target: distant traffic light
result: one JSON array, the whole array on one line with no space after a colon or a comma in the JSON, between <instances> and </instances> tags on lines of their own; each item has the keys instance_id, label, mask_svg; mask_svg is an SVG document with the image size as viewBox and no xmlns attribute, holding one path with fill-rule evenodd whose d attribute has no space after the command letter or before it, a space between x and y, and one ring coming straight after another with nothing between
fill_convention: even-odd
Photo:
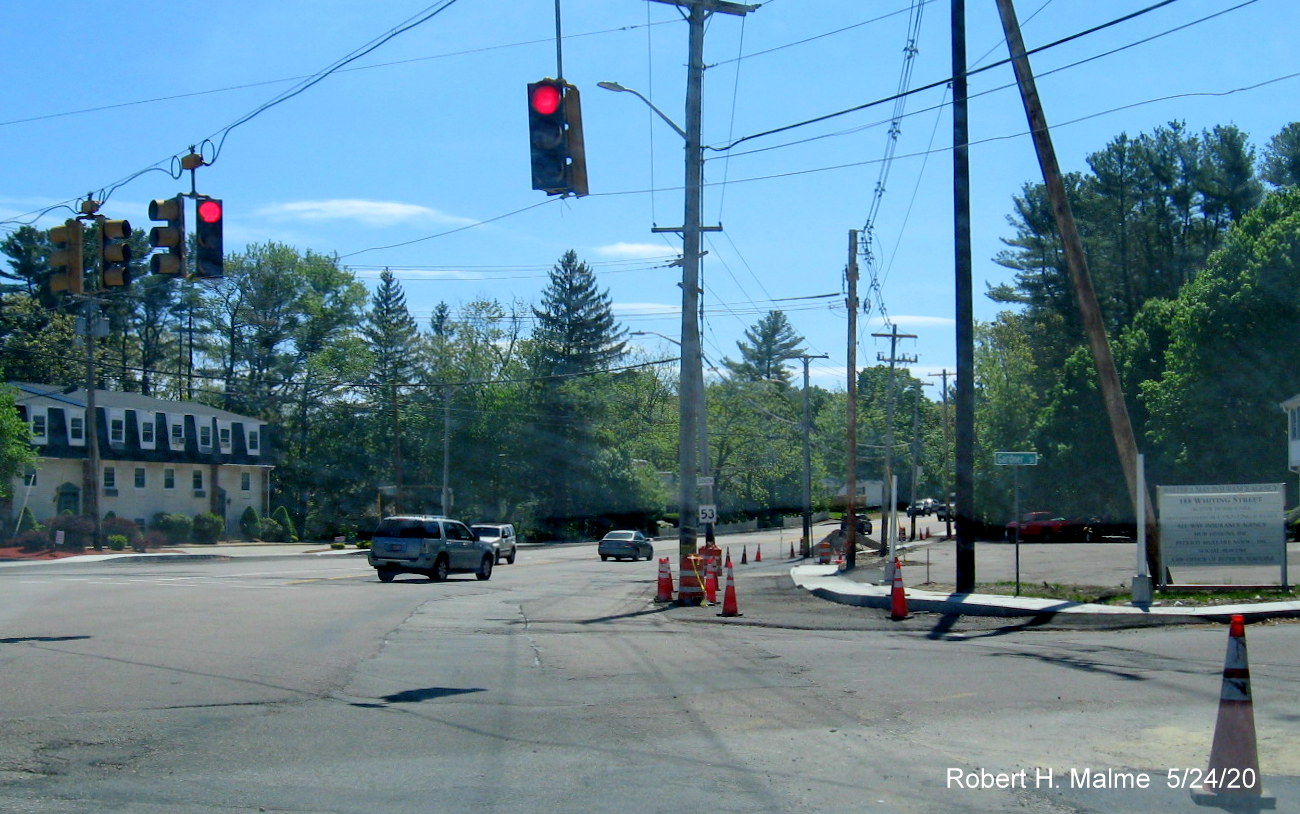
<instances>
[{"instance_id":1,"label":"distant traffic light","mask_svg":"<svg viewBox=\"0 0 1300 814\"><path fill-rule=\"evenodd\" d=\"M84 264L83 225L80 220L68 219L64 225L54 227L48 230L48 236L54 247L49 261L53 273L50 278L50 290L56 292L63 291L79 295L84 293Z\"/></svg>"},{"instance_id":2,"label":"distant traffic light","mask_svg":"<svg viewBox=\"0 0 1300 814\"><path fill-rule=\"evenodd\" d=\"M203 279L221 279L224 275L223 246L223 231L224 209L222 200L209 197L197 198L196 217L196 275Z\"/></svg>"},{"instance_id":3,"label":"distant traffic light","mask_svg":"<svg viewBox=\"0 0 1300 814\"><path fill-rule=\"evenodd\" d=\"M152 247L168 249L166 254L154 254L151 258L151 272L155 274L180 275L185 274L185 246L186 238L184 218L184 198L179 195L169 199L156 199L150 202L148 213L151 221L166 221L166 226L157 226L150 228L149 241Z\"/></svg>"},{"instance_id":4,"label":"distant traffic light","mask_svg":"<svg viewBox=\"0 0 1300 814\"><path fill-rule=\"evenodd\" d=\"M105 288L122 287L127 286L131 282L129 264L131 257L130 248L126 242L130 235L131 228L127 220L99 219L100 276L101 286Z\"/></svg>"},{"instance_id":5,"label":"distant traffic light","mask_svg":"<svg viewBox=\"0 0 1300 814\"><path fill-rule=\"evenodd\" d=\"M542 190L552 195L587 195L587 183L578 89L561 80L545 79L528 85L530 148L530 158L533 189Z\"/></svg>"}]
</instances>

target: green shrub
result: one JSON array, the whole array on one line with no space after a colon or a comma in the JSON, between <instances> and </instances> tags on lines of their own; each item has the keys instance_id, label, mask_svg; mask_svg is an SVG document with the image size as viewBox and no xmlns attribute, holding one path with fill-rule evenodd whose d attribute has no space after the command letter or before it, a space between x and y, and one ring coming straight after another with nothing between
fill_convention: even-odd
<instances>
[{"instance_id":1,"label":"green shrub","mask_svg":"<svg viewBox=\"0 0 1300 814\"><path fill-rule=\"evenodd\" d=\"M32 511L29 506L24 506L20 513L16 531L17 535L18 534L38 529L39 526Z\"/></svg>"},{"instance_id":2,"label":"green shrub","mask_svg":"<svg viewBox=\"0 0 1300 814\"><path fill-rule=\"evenodd\" d=\"M272 517L282 528L284 537L281 541L286 542L298 542L298 537L293 522L286 507L282 505L273 510Z\"/></svg>"},{"instance_id":3,"label":"green shrub","mask_svg":"<svg viewBox=\"0 0 1300 814\"><path fill-rule=\"evenodd\" d=\"M284 542L286 539L286 535L282 526L274 518L266 518L262 520L261 529L261 539L268 542Z\"/></svg>"},{"instance_id":4,"label":"green shrub","mask_svg":"<svg viewBox=\"0 0 1300 814\"><path fill-rule=\"evenodd\" d=\"M342 542L331 542L330 547L336 550L344 549L346 547L346 543Z\"/></svg>"},{"instance_id":5,"label":"green shrub","mask_svg":"<svg viewBox=\"0 0 1300 814\"><path fill-rule=\"evenodd\" d=\"M371 549L371 540L358 540L356 543L356 549Z\"/></svg>"},{"instance_id":6,"label":"green shrub","mask_svg":"<svg viewBox=\"0 0 1300 814\"><path fill-rule=\"evenodd\" d=\"M128 541L126 536L118 534L108 535L107 540L109 549L113 551L125 551Z\"/></svg>"},{"instance_id":7,"label":"green shrub","mask_svg":"<svg viewBox=\"0 0 1300 814\"><path fill-rule=\"evenodd\" d=\"M195 542L202 544L215 544L225 533L225 522L218 514L207 512L195 516L193 523L193 534Z\"/></svg>"},{"instance_id":8,"label":"green shrub","mask_svg":"<svg viewBox=\"0 0 1300 814\"><path fill-rule=\"evenodd\" d=\"M174 545L184 543L191 538L193 531L193 520L187 515L176 513L158 513L152 519L150 528L161 533L164 537L168 544Z\"/></svg>"},{"instance_id":9,"label":"green shrub","mask_svg":"<svg viewBox=\"0 0 1300 814\"><path fill-rule=\"evenodd\" d=\"M250 506L243 511L239 524L241 534L245 540L251 541L261 539L262 531L262 520L254 507Z\"/></svg>"},{"instance_id":10,"label":"green shrub","mask_svg":"<svg viewBox=\"0 0 1300 814\"><path fill-rule=\"evenodd\" d=\"M104 535L108 536L119 535L124 537L128 545L135 547L143 540L143 532L135 522L129 519L106 515L101 526Z\"/></svg>"},{"instance_id":11,"label":"green shrub","mask_svg":"<svg viewBox=\"0 0 1300 814\"><path fill-rule=\"evenodd\" d=\"M42 529L31 529L18 534L13 540L13 544L18 546L24 553L33 553L51 550L53 548L49 532Z\"/></svg>"}]
</instances>

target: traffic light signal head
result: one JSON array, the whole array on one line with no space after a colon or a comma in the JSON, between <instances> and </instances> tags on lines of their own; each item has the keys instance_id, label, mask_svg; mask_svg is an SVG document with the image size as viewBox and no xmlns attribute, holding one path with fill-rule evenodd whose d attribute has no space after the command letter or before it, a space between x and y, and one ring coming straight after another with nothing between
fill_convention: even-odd
<instances>
[{"instance_id":1,"label":"traffic light signal head","mask_svg":"<svg viewBox=\"0 0 1300 814\"><path fill-rule=\"evenodd\" d=\"M587 194L586 174L581 125L581 116L577 89L561 80L545 79L528 85L530 148L532 188L545 191L549 194Z\"/></svg>"},{"instance_id":2,"label":"traffic light signal head","mask_svg":"<svg viewBox=\"0 0 1300 814\"><path fill-rule=\"evenodd\" d=\"M185 247L184 198L179 195L169 199L154 199L149 206L149 219L155 221L165 221L167 225L150 228L149 241L153 248L166 248L167 254L154 254L151 259L151 272L156 274L181 275L185 274Z\"/></svg>"},{"instance_id":3,"label":"traffic light signal head","mask_svg":"<svg viewBox=\"0 0 1300 814\"><path fill-rule=\"evenodd\" d=\"M202 279L221 279L224 275L223 252L223 236L224 206L220 199L208 197L197 199L196 216L196 275Z\"/></svg>"},{"instance_id":4,"label":"traffic light signal head","mask_svg":"<svg viewBox=\"0 0 1300 814\"><path fill-rule=\"evenodd\" d=\"M131 280L129 265L131 257L130 249L125 241L129 238L131 228L128 221L124 220L99 219L100 276L101 286L105 288L128 286Z\"/></svg>"},{"instance_id":5,"label":"traffic light signal head","mask_svg":"<svg viewBox=\"0 0 1300 814\"><path fill-rule=\"evenodd\" d=\"M50 289L55 292L62 291L78 295L84 293L84 263L83 226L81 220L69 219L64 225L51 228L48 233L54 249L49 260L52 272L50 279Z\"/></svg>"}]
</instances>

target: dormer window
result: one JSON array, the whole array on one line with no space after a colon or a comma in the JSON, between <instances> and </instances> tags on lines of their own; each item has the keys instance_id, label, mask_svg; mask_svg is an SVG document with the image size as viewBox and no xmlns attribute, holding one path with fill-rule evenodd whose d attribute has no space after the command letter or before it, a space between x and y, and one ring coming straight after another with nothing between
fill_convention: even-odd
<instances>
[{"instance_id":1,"label":"dormer window","mask_svg":"<svg viewBox=\"0 0 1300 814\"><path fill-rule=\"evenodd\" d=\"M110 443L117 444L122 444L125 440L125 423L123 418L113 418L110 420L109 435Z\"/></svg>"},{"instance_id":2,"label":"dormer window","mask_svg":"<svg viewBox=\"0 0 1300 814\"><path fill-rule=\"evenodd\" d=\"M30 425L33 440L45 441L47 437L47 416L43 411L32 415Z\"/></svg>"},{"instance_id":3,"label":"dormer window","mask_svg":"<svg viewBox=\"0 0 1300 814\"><path fill-rule=\"evenodd\" d=\"M248 449L251 451L258 451L259 447L259 433L255 430L249 432L248 437Z\"/></svg>"},{"instance_id":4,"label":"dormer window","mask_svg":"<svg viewBox=\"0 0 1300 814\"><path fill-rule=\"evenodd\" d=\"M71 416L69 419L69 439L72 441L84 441L85 437L85 419L81 416Z\"/></svg>"},{"instance_id":5,"label":"dormer window","mask_svg":"<svg viewBox=\"0 0 1300 814\"><path fill-rule=\"evenodd\" d=\"M211 426L205 425L199 427L199 439L200 447L206 449L210 449L212 445L212 430Z\"/></svg>"}]
</instances>

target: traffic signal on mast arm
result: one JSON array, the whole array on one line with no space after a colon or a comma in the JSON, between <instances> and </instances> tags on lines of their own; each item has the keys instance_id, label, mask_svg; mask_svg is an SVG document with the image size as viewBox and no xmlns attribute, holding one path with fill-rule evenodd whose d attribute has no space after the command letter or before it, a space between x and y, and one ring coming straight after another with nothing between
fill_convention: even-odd
<instances>
[{"instance_id":1,"label":"traffic signal on mast arm","mask_svg":"<svg viewBox=\"0 0 1300 814\"><path fill-rule=\"evenodd\" d=\"M130 248L126 242L130 235L131 228L127 220L99 219L99 231L100 283L103 288L124 287L131 282L129 263L131 256Z\"/></svg>"},{"instance_id":2,"label":"traffic signal on mast arm","mask_svg":"<svg viewBox=\"0 0 1300 814\"><path fill-rule=\"evenodd\" d=\"M179 195L169 199L156 199L150 202L148 213L151 221L165 221L166 225L151 227L149 241L152 247L168 249L166 254L154 254L151 258L151 272L155 274L180 275L185 274L185 246L186 238L184 218L184 198Z\"/></svg>"},{"instance_id":3,"label":"traffic signal on mast arm","mask_svg":"<svg viewBox=\"0 0 1300 814\"><path fill-rule=\"evenodd\" d=\"M53 273L50 278L50 290L55 292L62 291L79 295L84 293L84 264L83 225L80 220L69 219L61 226L57 226L48 230L48 236L54 247L49 261Z\"/></svg>"},{"instance_id":4,"label":"traffic signal on mast arm","mask_svg":"<svg viewBox=\"0 0 1300 814\"><path fill-rule=\"evenodd\" d=\"M196 276L202 279L221 279L224 275L223 252L223 232L224 210L223 202L219 199L208 197L197 198L196 215Z\"/></svg>"},{"instance_id":5,"label":"traffic signal on mast arm","mask_svg":"<svg viewBox=\"0 0 1300 814\"><path fill-rule=\"evenodd\" d=\"M561 80L545 79L528 85L530 148L532 187L552 195L587 195L587 186L584 144L582 134L579 90Z\"/></svg>"}]
</instances>

